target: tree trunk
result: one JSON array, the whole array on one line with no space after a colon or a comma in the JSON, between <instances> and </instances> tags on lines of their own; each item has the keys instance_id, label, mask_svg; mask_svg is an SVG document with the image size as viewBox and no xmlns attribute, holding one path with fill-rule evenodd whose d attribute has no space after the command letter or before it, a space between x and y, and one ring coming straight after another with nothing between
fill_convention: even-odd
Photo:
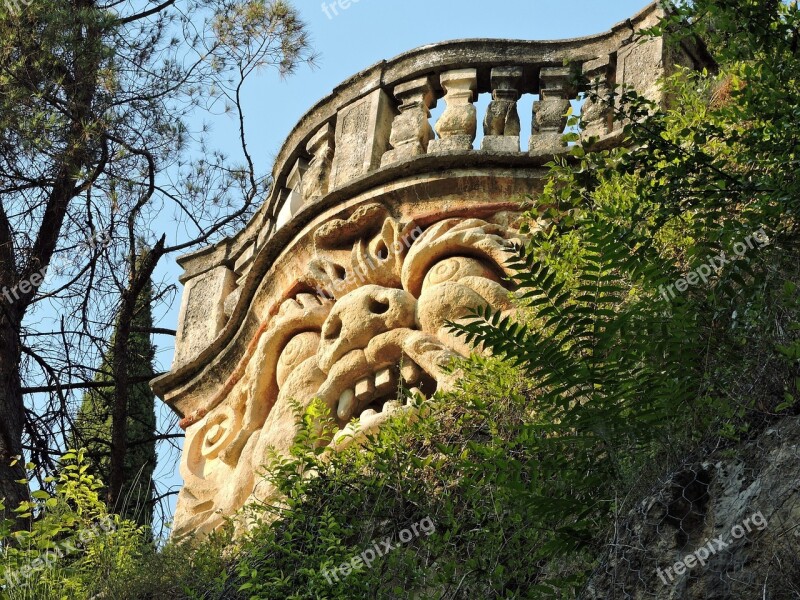
<instances>
[{"instance_id":1,"label":"tree trunk","mask_svg":"<svg viewBox=\"0 0 800 600\"><path fill-rule=\"evenodd\" d=\"M2 514L6 515L22 501L29 498L28 486L17 482L25 477L25 462L22 458L14 467L9 466L16 456L22 456L22 441L25 423L25 407L21 384L21 327L26 312L37 293L41 280L35 281L34 274L46 272L57 246L69 204L82 191L77 187L79 175L85 171L91 172L92 154L88 146L93 103L97 90L97 79L103 51L100 41L102 36L99 25L85 27L78 22L74 33L75 55L73 84L66 86L65 104L70 123L64 152L54 176L42 214L40 227L33 236L35 240L29 250L25 266L19 272L15 267L15 241L11 223L6 212L6 207L0 204L0 499L5 498L6 509ZM91 0L76 0L76 9L87 9L91 4ZM25 83L35 89L35 81Z\"/></svg>"},{"instance_id":2,"label":"tree trunk","mask_svg":"<svg viewBox=\"0 0 800 600\"><path fill-rule=\"evenodd\" d=\"M14 518L14 514L9 512L21 502L29 499L27 486L16 482L26 476L24 459L20 459L14 467L10 465L15 459L23 454L21 445L24 423L24 407L19 376L19 366L21 355L19 337L19 330L8 317L0 314L0 499L4 499L5 510L0 512L0 518ZM24 523L20 522L18 527L23 527Z\"/></svg>"},{"instance_id":3,"label":"tree trunk","mask_svg":"<svg viewBox=\"0 0 800 600\"><path fill-rule=\"evenodd\" d=\"M132 324L138 300L144 288L150 280L155 269L164 252L166 236L162 236L152 249L145 253L139 262L136 258L135 247L131 249L131 272L128 289L122 292L121 304L113 350L113 365L114 395L112 417L110 469L108 488L108 504L111 510L120 510L123 506L125 499L121 497L124 488L125 464L128 451L127 435L130 392L129 364L130 359L130 337Z\"/></svg>"}]
</instances>

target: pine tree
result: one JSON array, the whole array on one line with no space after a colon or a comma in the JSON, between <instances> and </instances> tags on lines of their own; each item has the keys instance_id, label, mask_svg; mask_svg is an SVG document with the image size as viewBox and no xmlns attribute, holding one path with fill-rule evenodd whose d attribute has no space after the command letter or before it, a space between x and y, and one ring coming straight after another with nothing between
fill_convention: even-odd
<instances>
[{"instance_id":1,"label":"pine tree","mask_svg":"<svg viewBox=\"0 0 800 600\"><path fill-rule=\"evenodd\" d=\"M127 425L127 450L124 467L125 485L119 501L108 509L144 525L151 526L153 515L153 476L156 464L156 426L155 397L147 382L131 384L129 399ZM114 384L111 376L114 358L112 349L105 354L95 382L108 382L109 386L90 390L84 395L69 445L87 448L89 460L105 484L109 483L111 462L112 408L114 393ZM149 282L138 299L129 342L131 359L128 366L128 375L132 381L144 381L155 376L153 365L155 354L155 348L148 333L153 327L151 306L153 294L152 286ZM109 343L109 347L113 349L116 329Z\"/></svg>"}]
</instances>

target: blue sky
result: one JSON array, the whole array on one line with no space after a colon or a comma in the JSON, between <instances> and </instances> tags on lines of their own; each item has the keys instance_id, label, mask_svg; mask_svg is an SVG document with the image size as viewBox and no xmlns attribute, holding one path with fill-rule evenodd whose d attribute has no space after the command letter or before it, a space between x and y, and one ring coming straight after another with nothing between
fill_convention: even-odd
<instances>
[{"instance_id":1,"label":"blue sky","mask_svg":"<svg viewBox=\"0 0 800 600\"><path fill-rule=\"evenodd\" d=\"M275 156L284 140L303 113L345 79L382 59L390 58L418 46L454 39L471 38L558 39L584 36L602 32L631 16L647 5L646 0L481 0L460 0L453 2L426 0L351 0L350 7L335 16L330 8L325 13L321 0L294 0L308 26L319 58L317 68L301 67L296 74L282 81L274 71L264 71L253 78L245 89L244 99L249 149L260 171L270 171ZM227 115L210 119L212 144L239 158L236 122ZM180 481L174 457L162 456L158 472L167 485L177 485ZM172 359L172 339L159 337L159 369L168 369ZM179 298L170 309L159 317L159 326L176 328ZM172 257L162 265L161 276L176 281L180 271ZM523 124L522 140L530 129L530 106L520 105Z\"/></svg>"}]
</instances>

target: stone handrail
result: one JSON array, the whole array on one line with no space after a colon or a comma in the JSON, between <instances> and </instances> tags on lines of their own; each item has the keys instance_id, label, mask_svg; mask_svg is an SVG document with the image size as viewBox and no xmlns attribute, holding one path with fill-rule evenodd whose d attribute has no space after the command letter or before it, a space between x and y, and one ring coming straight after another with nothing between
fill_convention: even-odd
<instances>
[{"instance_id":1,"label":"stone handrail","mask_svg":"<svg viewBox=\"0 0 800 600\"><path fill-rule=\"evenodd\" d=\"M660 100L657 81L674 63L697 67L710 62L701 49L685 42L679 56L667 48L662 39L642 37L638 31L656 24L663 12L653 3L635 16L598 35L560 41L528 41L481 39L453 41L422 47L377 64L348 79L308 111L290 133L275 160L272 193L241 234L178 260L186 271L181 280L188 285L196 276L223 265L230 271L228 290L221 315L209 315L215 331L210 331L207 345L226 329L232 328L245 309L239 304L255 258L272 240L277 244L283 236L277 234L302 213L313 212L314 205L370 181L385 181L404 167L435 168L450 156L457 155L460 161L503 161L508 165L542 164L567 148L562 140L571 100L577 99L590 83L602 93L626 85L649 97ZM585 127L581 134L613 139L621 128L606 105L586 100L582 110ZM168 379L198 356L196 350L185 352L179 331L174 368ZM520 118L532 118L533 127L527 150L521 150ZM518 100L528 94L537 96L532 115L519 115ZM478 115L475 103L480 94L492 94L486 115ZM441 100L447 106L436 123L430 123L430 110ZM485 133L478 147L475 142L479 125Z\"/></svg>"}]
</instances>

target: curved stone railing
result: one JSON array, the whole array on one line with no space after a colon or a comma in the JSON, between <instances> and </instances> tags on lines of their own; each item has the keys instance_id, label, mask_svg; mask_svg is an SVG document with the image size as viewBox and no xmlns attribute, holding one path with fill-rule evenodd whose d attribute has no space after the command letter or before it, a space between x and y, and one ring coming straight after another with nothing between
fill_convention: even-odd
<instances>
[{"instance_id":1,"label":"curved stone railing","mask_svg":"<svg viewBox=\"0 0 800 600\"><path fill-rule=\"evenodd\" d=\"M303 116L279 151L273 171L272 193L248 226L237 236L180 259L186 285L173 370L188 364L218 336L236 313L242 313L242 294L255 257L288 224L331 195L393 179L395 174L441 168L443 157L465 167L498 162L512 166L542 164L567 148L562 139L570 106L591 84L602 94L620 86L630 87L655 100L660 100L656 81L675 64L699 67L709 63L702 49L686 42L680 52L668 51L660 38L643 38L637 31L654 25L662 15L655 3L628 20L599 35L562 41L464 40L425 46L372 66L341 84ZM622 128L606 105L586 100L583 106L584 135L613 138ZM524 95L535 95L533 115L519 115L518 101ZM520 121L532 118L532 131L527 150L522 149ZM194 323L191 341L182 333L193 312L203 317L205 330ZM492 94L485 114L479 115L475 103L481 94ZM193 296L211 299L205 306L190 305L191 286L201 286ZM431 123L431 110L440 100L446 107L436 123ZM476 145L478 126L483 128L483 139ZM216 269L215 277L205 275Z\"/></svg>"}]
</instances>

